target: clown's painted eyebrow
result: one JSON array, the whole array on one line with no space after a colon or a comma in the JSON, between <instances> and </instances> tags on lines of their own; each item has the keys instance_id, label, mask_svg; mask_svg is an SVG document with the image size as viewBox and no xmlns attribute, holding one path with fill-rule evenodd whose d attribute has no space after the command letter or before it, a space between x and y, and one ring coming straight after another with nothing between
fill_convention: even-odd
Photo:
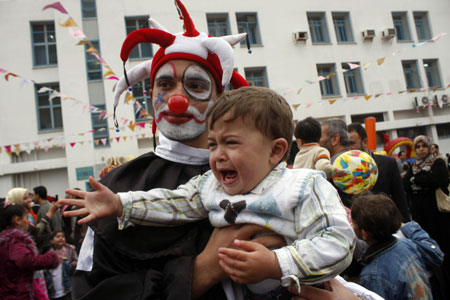
<instances>
[{"instance_id":1,"label":"clown's painted eyebrow","mask_svg":"<svg viewBox=\"0 0 450 300\"><path fill-rule=\"evenodd\" d=\"M175 77L171 74L159 74L156 78L155 80L168 79L174 79Z\"/></svg>"},{"instance_id":2,"label":"clown's painted eyebrow","mask_svg":"<svg viewBox=\"0 0 450 300\"><path fill-rule=\"evenodd\" d=\"M204 76L196 74L188 74L187 77L187 79L191 80L195 80L208 81L209 83L209 78L205 78Z\"/></svg>"}]
</instances>

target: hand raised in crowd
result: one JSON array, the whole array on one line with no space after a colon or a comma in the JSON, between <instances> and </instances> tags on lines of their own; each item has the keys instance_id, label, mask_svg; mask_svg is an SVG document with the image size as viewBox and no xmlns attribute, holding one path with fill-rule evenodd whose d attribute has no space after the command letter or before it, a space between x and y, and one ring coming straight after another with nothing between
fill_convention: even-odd
<instances>
[{"instance_id":1,"label":"hand raised in crowd","mask_svg":"<svg viewBox=\"0 0 450 300\"><path fill-rule=\"evenodd\" d=\"M96 191L94 192L86 192L69 189L65 192L82 199L62 199L58 201L60 204L77 206L82 208L75 210L64 212L64 216L71 217L86 216L78 221L79 225L90 222L97 219L109 216L121 216L123 208L119 196L115 194L108 188L94 179L93 177L89 177L89 181L91 185Z\"/></svg>"}]
</instances>

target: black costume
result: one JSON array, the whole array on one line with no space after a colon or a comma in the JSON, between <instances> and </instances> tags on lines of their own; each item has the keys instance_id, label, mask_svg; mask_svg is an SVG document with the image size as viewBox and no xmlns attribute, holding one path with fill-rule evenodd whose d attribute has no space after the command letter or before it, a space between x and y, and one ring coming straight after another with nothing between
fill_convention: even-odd
<instances>
[{"instance_id":1,"label":"black costume","mask_svg":"<svg viewBox=\"0 0 450 300\"><path fill-rule=\"evenodd\" d=\"M119 231L116 218L112 217L95 221L89 225L95 231L94 246L93 268L91 272L77 271L73 281L73 299L79 300L94 299L115 299L119 300L146 299L190 299L192 280L193 265L196 255L201 252L208 241L212 228L207 219L203 221L174 227L163 227L135 226ZM147 190L158 187L172 189L186 182L192 177L203 173L209 169L209 165L190 165L172 162L160 157L153 153L147 153L109 172L101 181L115 193L133 190ZM219 283L202 299L226 299Z\"/></svg>"}]
</instances>

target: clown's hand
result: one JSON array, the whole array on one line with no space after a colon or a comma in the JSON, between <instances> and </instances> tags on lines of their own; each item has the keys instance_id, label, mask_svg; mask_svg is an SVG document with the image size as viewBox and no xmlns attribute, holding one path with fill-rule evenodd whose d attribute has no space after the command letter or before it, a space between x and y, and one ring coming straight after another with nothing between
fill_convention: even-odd
<instances>
[{"instance_id":1,"label":"clown's hand","mask_svg":"<svg viewBox=\"0 0 450 300\"><path fill-rule=\"evenodd\" d=\"M71 217L86 216L79 220L78 224L82 224L90 222L97 219L109 216L118 216L122 215L122 206L119 195L115 194L108 188L91 177L90 176L89 181L91 185L96 191L94 192L86 192L75 190L66 190L67 193L82 199L60 199L58 202L64 205L71 205L80 207L80 209L63 212L65 217Z\"/></svg>"}]
</instances>

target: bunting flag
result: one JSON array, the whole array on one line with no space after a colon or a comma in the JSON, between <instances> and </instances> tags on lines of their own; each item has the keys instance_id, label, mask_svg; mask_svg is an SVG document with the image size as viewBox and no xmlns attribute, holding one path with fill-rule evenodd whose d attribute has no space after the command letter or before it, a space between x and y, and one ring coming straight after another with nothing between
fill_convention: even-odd
<instances>
[{"instance_id":1,"label":"bunting flag","mask_svg":"<svg viewBox=\"0 0 450 300\"><path fill-rule=\"evenodd\" d=\"M386 57L382 57L382 58L377 59L377 64L380 65L384 63Z\"/></svg>"},{"instance_id":2,"label":"bunting flag","mask_svg":"<svg viewBox=\"0 0 450 300\"><path fill-rule=\"evenodd\" d=\"M8 155L11 155L11 145L5 145L4 147Z\"/></svg>"},{"instance_id":3,"label":"bunting flag","mask_svg":"<svg viewBox=\"0 0 450 300\"><path fill-rule=\"evenodd\" d=\"M327 77L329 79L336 76L336 73L329 73Z\"/></svg>"},{"instance_id":4,"label":"bunting flag","mask_svg":"<svg viewBox=\"0 0 450 300\"><path fill-rule=\"evenodd\" d=\"M377 94L376 93L375 98L377 98L383 94L381 93Z\"/></svg>"},{"instance_id":5,"label":"bunting flag","mask_svg":"<svg viewBox=\"0 0 450 300\"><path fill-rule=\"evenodd\" d=\"M81 40L75 45L84 45L88 44L89 46L90 42L86 40Z\"/></svg>"},{"instance_id":6,"label":"bunting flag","mask_svg":"<svg viewBox=\"0 0 450 300\"><path fill-rule=\"evenodd\" d=\"M115 138L118 143L120 141L120 137L117 137Z\"/></svg>"},{"instance_id":7,"label":"bunting flag","mask_svg":"<svg viewBox=\"0 0 450 300\"><path fill-rule=\"evenodd\" d=\"M145 124L145 122L139 122L141 123L136 123L136 125L140 126L143 130L145 127L146 122Z\"/></svg>"},{"instance_id":8,"label":"bunting flag","mask_svg":"<svg viewBox=\"0 0 450 300\"><path fill-rule=\"evenodd\" d=\"M124 136L122 138L125 142L127 138L127 136Z\"/></svg>"},{"instance_id":9,"label":"bunting flag","mask_svg":"<svg viewBox=\"0 0 450 300\"><path fill-rule=\"evenodd\" d=\"M299 104L294 104L291 106L295 109L293 110L297 110L297 108L301 105Z\"/></svg>"},{"instance_id":10,"label":"bunting flag","mask_svg":"<svg viewBox=\"0 0 450 300\"><path fill-rule=\"evenodd\" d=\"M365 71L366 70L371 66L369 65L373 64L370 62L368 63L367 63L363 65Z\"/></svg>"},{"instance_id":11,"label":"bunting flag","mask_svg":"<svg viewBox=\"0 0 450 300\"><path fill-rule=\"evenodd\" d=\"M105 79L111 80L115 80L119 81L119 78L115 76L110 76Z\"/></svg>"},{"instance_id":12,"label":"bunting flag","mask_svg":"<svg viewBox=\"0 0 450 300\"><path fill-rule=\"evenodd\" d=\"M98 52L91 52L93 53L89 53L94 56L95 56L97 60L99 60L102 64L106 64L106 62L96 53Z\"/></svg>"},{"instance_id":13,"label":"bunting flag","mask_svg":"<svg viewBox=\"0 0 450 300\"><path fill-rule=\"evenodd\" d=\"M14 152L15 152L17 156L19 156L21 151L21 145L19 144L14 144Z\"/></svg>"},{"instance_id":14,"label":"bunting flag","mask_svg":"<svg viewBox=\"0 0 450 300\"><path fill-rule=\"evenodd\" d=\"M103 138L100 140L104 146L105 144L106 146L107 140L106 138Z\"/></svg>"},{"instance_id":15,"label":"bunting flag","mask_svg":"<svg viewBox=\"0 0 450 300\"><path fill-rule=\"evenodd\" d=\"M99 139L95 139L94 142L96 146L99 146L100 140Z\"/></svg>"},{"instance_id":16,"label":"bunting flag","mask_svg":"<svg viewBox=\"0 0 450 300\"><path fill-rule=\"evenodd\" d=\"M115 73L111 71L106 72L103 76L104 76L104 78L112 75L113 77L115 74Z\"/></svg>"},{"instance_id":17,"label":"bunting flag","mask_svg":"<svg viewBox=\"0 0 450 300\"><path fill-rule=\"evenodd\" d=\"M364 96L364 97L366 101L370 99L372 96L373 95L368 95Z\"/></svg>"},{"instance_id":18,"label":"bunting flag","mask_svg":"<svg viewBox=\"0 0 450 300\"><path fill-rule=\"evenodd\" d=\"M326 79L327 79L327 77L321 76L320 75L317 79L318 81L322 81Z\"/></svg>"},{"instance_id":19,"label":"bunting flag","mask_svg":"<svg viewBox=\"0 0 450 300\"><path fill-rule=\"evenodd\" d=\"M44 6L43 11L47 9L51 8L55 9L64 14L68 14L68 13L59 1L57 2L55 2L51 4Z\"/></svg>"},{"instance_id":20,"label":"bunting flag","mask_svg":"<svg viewBox=\"0 0 450 300\"><path fill-rule=\"evenodd\" d=\"M75 142L71 142L70 145L72 148L74 147L76 143Z\"/></svg>"},{"instance_id":21,"label":"bunting flag","mask_svg":"<svg viewBox=\"0 0 450 300\"><path fill-rule=\"evenodd\" d=\"M72 27L69 27L69 31L70 35L76 39L85 39L87 38L85 34L80 30L82 29L73 30Z\"/></svg>"},{"instance_id":22,"label":"bunting flag","mask_svg":"<svg viewBox=\"0 0 450 300\"><path fill-rule=\"evenodd\" d=\"M10 72L8 73L4 76L6 81L8 81L9 77L10 76L17 77L19 76L13 73Z\"/></svg>"},{"instance_id":23,"label":"bunting flag","mask_svg":"<svg viewBox=\"0 0 450 300\"><path fill-rule=\"evenodd\" d=\"M96 50L95 47L91 46L85 51L88 52L97 52L97 48Z\"/></svg>"},{"instance_id":24,"label":"bunting flag","mask_svg":"<svg viewBox=\"0 0 450 300\"><path fill-rule=\"evenodd\" d=\"M7 71L5 69L1 68L0 69L0 73L7 73Z\"/></svg>"},{"instance_id":25,"label":"bunting flag","mask_svg":"<svg viewBox=\"0 0 450 300\"><path fill-rule=\"evenodd\" d=\"M446 35L448 34L446 33L441 33L437 35L432 38L432 41L435 42L436 42L441 38Z\"/></svg>"},{"instance_id":26,"label":"bunting flag","mask_svg":"<svg viewBox=\"0 0 450 300\"><path fill-rule=\"evenodd\" d=\"M130 92L126 92L126 96L125 103L128 104L131 100L135 99L134 98Z\"/></svg>"},{"instance_id":27,"label":"bunting flag","mask_svg":"<svg viewBox=\"0 0 450 300\"><path fill-rule=\"evenodd\" d=\"M352 70L360 67L360 65L359 64L347 63L350 68L350 70Z\"/></svg>"},{"instance_id":28,"label":"bunting flag","mask_svg":"<svg viewBox=\"0 0 450 300\"><path fill-rule=\"evenodd\" d=\"M128 125L128 129L129 128L134 132L136 124L131 121L130 120L130 124Z\"/></svg>"},{"instance_id":29,"label":"bunting flag","mask_svg":"<svg viewBox=\"0 0 450 300\"><path fill-rule=\"evenodd\" d=\"M328 100L328 101L330 105L335 103L337 99L332 99Z\"/></svg>"},{"instance_id":30,"label":"bunting flag","mask_svg":"<svg viewBox=\"0 0 450 300\"><path fill-rule=\"evenodd\" d=\"M302 88L299 88L297 91L297 95L299 95L302 90Z\"/></svg>"},{"instance_id":31,"label":"bunting flag","mask_svg":"<svg viewBox=\"0 0 450 300\"><path fill-rule=\"evenodd\" d=\"M72 17L69 17L66 21L66 22L62 24L60 23L59 25L62 27L78 27L78 26L75 22Z\"/></svg>"}]
</instances>

